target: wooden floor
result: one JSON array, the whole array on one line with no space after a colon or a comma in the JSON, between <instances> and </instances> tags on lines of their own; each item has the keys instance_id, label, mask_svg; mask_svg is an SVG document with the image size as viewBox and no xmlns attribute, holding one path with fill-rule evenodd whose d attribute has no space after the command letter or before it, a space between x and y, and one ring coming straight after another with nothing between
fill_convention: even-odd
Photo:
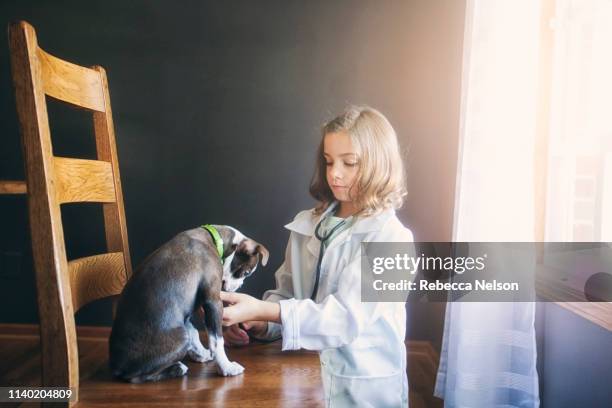
<instances>
[{"instance_id":1,"label":"wooden floor","mask_svg":"<svg viewBox=\"0 0 612 408\"><path fill-rule=\"evenodd\" d=\"M240 362L245 368L245 373L240 376L225 378L217 375L212 363L203 364L188 362L189 370L185 377L156 383L130 384L113 380L107 365L109 328L78 327L80 374L80 395L78 407L158 407L185 406L216 407L324 407L318 353L303 351L281 352L280 343L258 344L243 348L227 348L229 360ZM0 386L40 386L40 356L38 327L33 325L0 324ZM428 342L408 342L410 394L410 408L429 407L436 408L442 406L441 401L431 397L437 361L435 354ZM33 403L23 403L22 407L37 406ZM3 406L12 406L4 402Z\"/></svg>"}]
</instances>

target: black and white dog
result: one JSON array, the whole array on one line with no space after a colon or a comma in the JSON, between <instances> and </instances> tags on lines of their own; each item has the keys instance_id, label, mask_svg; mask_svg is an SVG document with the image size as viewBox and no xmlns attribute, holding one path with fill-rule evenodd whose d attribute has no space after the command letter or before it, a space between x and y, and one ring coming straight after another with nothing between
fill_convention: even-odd
<instances>
[{"instance_id":1,"label":"black and white dog","mask_svg":"<svg viewBox=\"0 0 612 408\"><path fill-rule=\"evenodd\" d=\"M240 375L245 370L239 363L229 361L225 353L222 332L222 321L223 305L220 299L220 290L234 291L241 286L245 278L252 274L260 261L265 266L269 256L268 250L262 245L248 238L232 227L214 225L212 230L197 228L182 232L147 257L137 269L124 288L119 301L109 343L110 369L115 377L135 383L183 376L189 368L180 361L186 357L197 362L216 361L218 373L224 376ZM204 310L204 323L209 339L209 349L205 348L200 341L199 334L191 321L192 316L196 317L202 306Z\"/></svg>"}]
</instances>

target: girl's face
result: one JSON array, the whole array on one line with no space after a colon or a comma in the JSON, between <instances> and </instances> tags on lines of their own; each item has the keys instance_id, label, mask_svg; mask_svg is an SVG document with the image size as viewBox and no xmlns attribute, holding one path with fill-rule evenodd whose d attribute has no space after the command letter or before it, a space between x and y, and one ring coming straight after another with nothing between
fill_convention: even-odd
<instances>
[{"instance_id":1,"label":"girl's face","mask_svg":"<svg viewBox=\"0 0 612 408\"><path fill-rule=\"evenodd\" d=\"M344 132L326 134L324 138L324 157L326 161L326 176L327 182L335 197L338 201L345 202L352 201L350 197L355 195L355 191L350 189L354 187L359 168L359 162L358 157L349 136Z\"/></svg>"}]
</instances>

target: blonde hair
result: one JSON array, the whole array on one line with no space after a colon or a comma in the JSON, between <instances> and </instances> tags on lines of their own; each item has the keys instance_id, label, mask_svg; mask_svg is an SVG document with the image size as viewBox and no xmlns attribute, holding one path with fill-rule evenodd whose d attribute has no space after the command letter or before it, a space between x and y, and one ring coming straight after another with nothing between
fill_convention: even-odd
<instances>
[{"instance_id":1,"label":"blonde hair","mask_svg":"<svg viewBox=\"0 0 612 408\"><path fill-rule=\"evenodd\" d=\"M335 199L326 179L326 161L324 157L324 139L327 134L344 132L349 136L358 156L359 168L355 184L351 191L356 191L356 197L350 197L359 210L358 215L372 215L389 208L397 209L401 207L407 193L405 185L405 172L395 131L384 115L375 109L365 106L349 106L344 112L325 124L322 128L321 141L318 148L315 169L310 188L310 194L321 203L315 208L315 214L321 214Z\"/></svg>"}]
</instances>

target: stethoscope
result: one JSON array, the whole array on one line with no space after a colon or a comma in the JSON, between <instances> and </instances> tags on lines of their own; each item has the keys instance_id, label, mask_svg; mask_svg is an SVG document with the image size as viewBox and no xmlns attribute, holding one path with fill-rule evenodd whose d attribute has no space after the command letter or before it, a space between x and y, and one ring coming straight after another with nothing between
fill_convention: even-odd
<instances>
[{"instance_id":1,"label":"stethoscope","mask_svg":"<svg viewBox=\"0 0 612 408\"><path fill-rule=\"evenodd\" d=\"M348 218L346 218L335 226L329 232L324 235L321 235L320 230L321 225L327 217L323 218L325 219L320 220L315 229L315 236L320 242L320 247L315 275L315 281L312 293L310 299L314 301L317 294L320 277L323 254L326 245L326 241L341 227L347 222Z\"/></svg>"},{"instance_id":2,"label":"stethoscope","mask_svg":"<svg viewBox=\"0 0 612 408\"><path fill-rule=\"evenodd\" d=\"M312 294L310 299L314 301L316 297L320 278L321 266L322 259L325 246L328 239L341 227L347 222L348 218L345 219L339 223L327 233L323 235L319 232L322 224L327 217L325 217L319 221L315 229L315 237L321 242L320 247L317 264L315 276L315 282ZM275 341L279 339L280 337L274 339L266 340L260 339L253 337L249 334L249 337L260 342L266 343L270 343Z\"/></svg>"}]
</instances>

